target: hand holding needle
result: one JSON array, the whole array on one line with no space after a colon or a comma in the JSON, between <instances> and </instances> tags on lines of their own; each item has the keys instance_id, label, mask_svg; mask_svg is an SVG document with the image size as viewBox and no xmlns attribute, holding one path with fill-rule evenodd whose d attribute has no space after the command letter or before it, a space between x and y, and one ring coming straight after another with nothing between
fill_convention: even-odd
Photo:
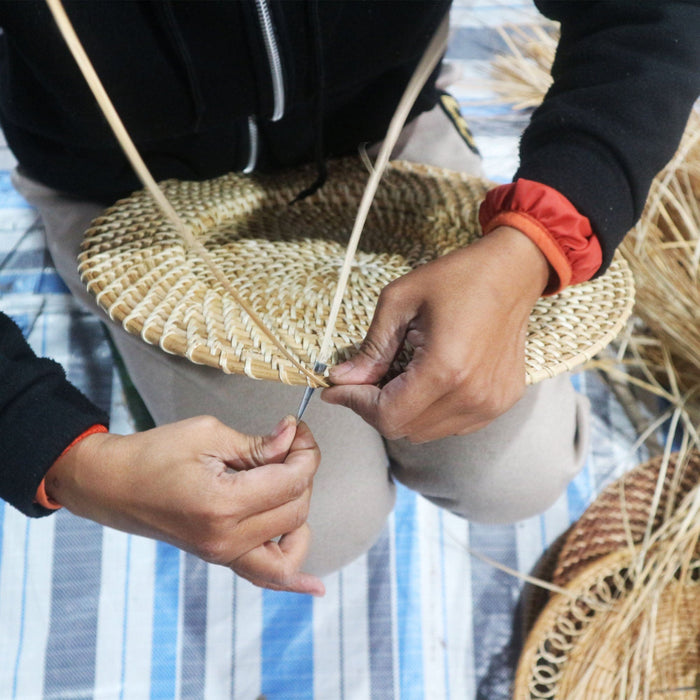
<instances>
[{"instance_id":1,"label":"hand holding needle","mask_svg":"<svg viewBox=\"0 0 700 700\"><path fill-rule=\"evenodd\" d=\"M352 264L361 233L380 180L389 162L391 153L418 95L443 54L447 43L449 24L449 14L447 12L408 83L391 120L373 169L363 193L347 246L336 289L328 316L325 332L314 368L314 372L323 372L328 365L324 362L330 356L332 339L337 317L341 307L343 296L349 280ZM300 420L315 389L307 386L297 412L297 421Z\"/></svg>"}]
</instances>

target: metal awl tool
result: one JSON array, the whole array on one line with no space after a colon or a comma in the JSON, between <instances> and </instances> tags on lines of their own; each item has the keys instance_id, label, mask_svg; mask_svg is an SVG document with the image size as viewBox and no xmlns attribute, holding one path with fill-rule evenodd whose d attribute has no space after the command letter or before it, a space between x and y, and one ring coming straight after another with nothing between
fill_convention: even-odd
<instances>
[{"instance_id":1,"label":"metal awl tool","mask_svg":"<svg viewBox=\"0 0 700 700\"><path fill-rule=\"evenodd\" d=\"M308 405L315 388L307 386L305 390L297 411L296 418L298 423L301 419ZM313 367L313 371L316 373L321 373L325 371L327 367L326 363L316 361Z\"/></svg>"}]
</instances>

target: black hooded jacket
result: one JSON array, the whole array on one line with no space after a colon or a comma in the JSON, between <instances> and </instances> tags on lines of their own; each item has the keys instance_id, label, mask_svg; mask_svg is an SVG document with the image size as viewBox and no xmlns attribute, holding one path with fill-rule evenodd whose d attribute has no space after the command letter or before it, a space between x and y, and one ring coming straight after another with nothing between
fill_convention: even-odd
<instances>
[{"instance_id":1,"label":"black hooded jacket","mask_svg":"<svg viewBox=\"0 0 700 700\"><path fill-rule=\"evenodd\" d=\"M381 139L403 88L450 3L436 0L371 1L285 0L178 1L161 0L71 0L64 5L117 110L155 178L202 179L233 170L272 170L356 151L358 144ZM561 23L561 38L553 70L554 84L522 138L519 176L559 189L590 221L603 249L605 268L624 234L640 216L651 180L673 154L700 88L700 2L672 0L536 0L540 11ZM63 42L43 0L0 0L0 126L26 174L63 192L109 204L140 187ZM29 515L45 513L30 501L35 488L63 447L90 425L107 419L67 385L59 366L29 356L17 328L0 315L0 495ZM32 440L29 431L39 408L52 425L44 440ZM432 79L416 103L414 114L432 107L438 97Z\"/></svg>"},{"instance_id":2,"label":"black hooded jacket","mask_svg":"<svg viewBox=\"0 0 700 700\"><path fill-rule=\"evenodd\" d=\"M84 2L65 2L65 8L116 109L155 178L201 179L244 169L268 170L313 161L322 128L324 156L356 152L358 142L380 139L410 75L448 7L448 2L308 2L304 0L259 0L224 2L114 1ZM43 0L0 3L0 25L6 31L0 42L0 121L10 146L29 176L60 190L109 203L140 187L57 29ZM433 86L426 88L413 112L431 108L437 99Z\"/></svg>"}]
</instances>

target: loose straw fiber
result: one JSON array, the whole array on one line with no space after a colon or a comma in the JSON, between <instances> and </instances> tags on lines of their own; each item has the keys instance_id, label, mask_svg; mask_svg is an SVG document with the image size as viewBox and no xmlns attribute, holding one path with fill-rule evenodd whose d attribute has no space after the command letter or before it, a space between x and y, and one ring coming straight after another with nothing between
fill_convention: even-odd
<instances>
[{"instance_id":1,"label":"loose straw fiber","mask_svg":"<svg viewBox=\"0 0 700 700\"><path fill-rule=\"evenodd\" d=\"M311 172L307 167L271 177L231 174L204 182L167 181L161 184L165 195L226 277L234 282L240 294L299 361L310 368L315 363L350 231L366 182L366 170L357 158L330 162L329 181L319 192L293 205L288 204L308 181ZM276 349L183 241L146 193L138 192L107 210L87 231L79 260L82 279L109 315L126 329L164 350L228 372L301 385L308 380ZM365 337L381 288L413 268L472 242L478 235L478 206L491 183L432 167L394 161L381 182L364 229L332 341L330 365L350 357ZM533 383L584 363L607 344L625 324L633 305L633 282L627 265L619 257L604 276L540 301L531 315L526 355L527 383Z\"/></svg>"}]
</instances>

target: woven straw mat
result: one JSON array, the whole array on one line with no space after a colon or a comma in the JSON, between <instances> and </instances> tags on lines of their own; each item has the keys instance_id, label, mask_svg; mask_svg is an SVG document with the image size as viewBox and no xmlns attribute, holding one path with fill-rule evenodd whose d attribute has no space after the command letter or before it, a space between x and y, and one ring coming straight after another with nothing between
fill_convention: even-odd
<instances>
[{"instance_id":1,"label":"woven straw mat","mask_svg":"<svg viewBox=\"0 0 700 700\"><path fill-rule=\"evenodd\" d=\"M166 181L161 185L169 201L241 295L288 350L310 369L316 360L349 236L368 175L360 160L352 158L329 163L329 180L317 193L292 205L288 204L316 175L308 167L273 176L227 175L204 182ZM195 251L189 251L147 193L140 191L112 206L87 230L79 260L83 281L112 319L121 322L126 330L167 351L228 372L302 385L308 381L273 345L225 290ZM478 235L478 206L492 184L450 171L402 162L391 163L380 185L362 235L336 327L329 365L351 357L367 332L380 291L391 281L416 267L472 242ZM629 316L633 301L633 283L627 264L618 256L604 276L539 301L532 313L525 352L528 384L568 370L592 357L615 337Z\"/></svg>"}]
</instances>

